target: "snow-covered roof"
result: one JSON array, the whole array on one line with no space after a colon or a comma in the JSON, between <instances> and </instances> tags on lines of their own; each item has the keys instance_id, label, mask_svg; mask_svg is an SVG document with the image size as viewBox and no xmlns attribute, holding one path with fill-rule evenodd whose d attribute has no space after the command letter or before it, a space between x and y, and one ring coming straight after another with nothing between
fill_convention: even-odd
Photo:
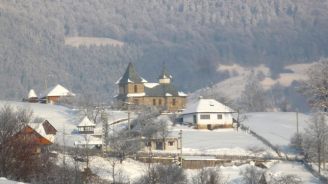
<instances>
[{"instance_id":1,"label":"snow-covered roof","mask_svg":"<svg viewBox=\"0 0 328 184\"><path fill-rule=\"evenodd\" d=\"M57 85L51 88L50 88L43 93L42 93L41 97L54 96L75 96L75 94L71 92L67 89L61 85L59 84L57 84Z\"/></svg>"},{"instance_id":2,"label":"snow-covered roof","mask_svg":"<svg viewBox=\"0 0 328 184\"><path fill-rule=\"evenodd\" d=\"M159 83L144 83L144 86L148 88L153 88L159 85Z\"/></svg>"},{"instance_id":3,"label":"snow-covered roof","mask_svg":"<svg viewBox=\"0 0 328 184\"><path fill-rule=\"evenodd\" d=\"M51 134L47 134L42 124L43 123L29 123L28 126L35 130L35 131L43 137L50 141L50 142L54 143L55 139L55 135Z\"/></svg>"},{"instance_id":4,"label":"snow-covered roof","mask_svg":"<svg viewBox=\"0 0 328 184\"><path fill-rule=\"evenodd\" d=\"M37 98L37 96L34 90L35 89L31 89L28 94L28 98Z\"/></svg>"},{"instance_id":5,"label":"snow-covered roof","mask_svg":"<svg viewBox=\"0 0 328 184\"><path fill-rule=\"evenodd\" d=\"M165 93L165 96L173 96L173 95L169 93Z\"/></svg>"},{"instance_id":6,"label":"snow-covered roof","mask_svg":"<svg viewBox=\"0 0 328 184\"><path fill-rule=\"evenodd\" d=\"M187 94L181 91L179 91L178 94L180 96L189 96Z\"/></svg>"},{"instance_id":7,"label":"snow-covered roof","mask_svg":"<svg viewBox=\"0 0 328 184\"><path fill-rule=\"evenodd\" d=\"M145 93L131 93L127 94L127 97L142 97L146 95Z\"/></svg>"},{"instance_id":8,"label":"snow-covered roof","mask_svg":"<svg viewBox=\"0 0 328 184\"><path fill-rule=\"evenodd\" d=\"M115 84L119 84L122 78L121 76L116 82Z\"/></svg>"},{"instance_id":9,"label":"snow-covered roof","mask_svg":"<svg viewBox=\"0 0 328 184\"><path fill-rule=\"evenodd\" d=\"M95 124L91 122L87 116L84 117L84 118L78 126L78 127L93 126L97 126Z\"/></svg>"},{"instance_id":10,"label":"snow-covered roof","mask_svg":"<svg viewBox=\"0 0 328 184\"><path fill-rule=\"evenodd\" d=\"M141 77L142 81L140 82L144 83L146 83L149 82L145 79Z\"/></svg>"},{"instance_id":11,"label":"snow-covered roof","mask_svg":"<svg viewBox=\"0 0 328 184\"><path fill-rule=\"evenodd\" d=\"M227 106L213 99L207 99L199 98L198 101L194 102L190 103L192 104L187 104L187 105L186 109L182 112L182 114L199 113L228 113L235 112L234 110Z\"/></svg>"}]
</instances>

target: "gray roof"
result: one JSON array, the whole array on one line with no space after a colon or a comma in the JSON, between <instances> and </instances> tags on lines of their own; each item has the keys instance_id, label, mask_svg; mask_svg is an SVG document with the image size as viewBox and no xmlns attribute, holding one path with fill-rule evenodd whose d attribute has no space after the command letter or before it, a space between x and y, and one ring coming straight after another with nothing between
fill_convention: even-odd
<instances>
[{"instance_id":1,"label":"gray roof","mask_svg":"<svg viewBox=\"0 0 328 184\"><path fill-rule=\"evenodd\" d=\"M165 94L171 94L173 96L179 96L179 94L177 90L176 89L173 84L160 84L152 88L149 88L145 87L145 92L146 96L160 97L165 96L167 95Z\"/></svg>"},{"instance_id":2,"label":"gray roof","mask_svg":"<svg viewBox=\"0 0 328 184\"><path fill-rule=\"evenodd\" d=\"M162 72L159 77L159 79L163 79L168 78L172 79L172 77L167 70L165 65L164 64Z\"/></svg>"},{"instance_id":3,"label":"gray roof","mask_svg":"<svg viewBox=\"0 0 328 184\"><path fill-rule=\"evenodd\" d=\"M143 80L142 79L137 73L133 64L131 63L130 62L122 78L120 79L118 83L120 84L135 83L142 83Z\"/></svg>"}]
</instances>

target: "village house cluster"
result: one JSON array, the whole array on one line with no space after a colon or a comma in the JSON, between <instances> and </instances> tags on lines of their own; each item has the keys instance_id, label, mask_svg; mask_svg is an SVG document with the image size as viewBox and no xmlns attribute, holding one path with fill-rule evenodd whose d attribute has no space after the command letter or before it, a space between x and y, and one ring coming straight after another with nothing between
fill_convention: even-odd
<instances>
[{"instance_id":1,"label":"village house cluster","mask_svg":"<svg viewBox=\"0 0 328 184\"><path fill-rule=\"evenodd\" d=\"M61 98L70 98L75 96L75 94L59 84L57 84L57 85L48 89L43 92L38 96L35 91L34 89L31 89L28 94L27 98L23 99L23 101L26 101L32 103L36 103L38 102L43 103L47 103L54 104L58 103Z\"/></svg>"},{"instance_id":2,"label":"village house cluster","mask_svg":"<svg viewBox=\"0 0 328 184\"><path fill-rule=\"evenodd\" d=\"M197 129L207 129L211 130L219 128L232 128L236 126L233 116L234 110L227 106L213 99L206 99L202 97L187 103L187 95L172 84L173 77L164 66L158 78L158 82L154 83L149 82L138 74L133 64L129 63L123 75L116 83L118 86L119 93L115 96L115 99L118 103L120 108L130 109L129 106L156 106L161 112L177 114L178 120L182 123L190 125ZM38 96L32 88L28 95L28 98L24 101L31 102L37 102L54 104L58 103L61 98L70 98L76 95L64 87L59 84L46 90ZM91 140L85 141L77 141L74 145L86 145L101 146L103 142L100 134L95 132L96 126L95 122L92 122L86 115L81 122L77 126L77 130L78 134L86 136ZM178 150L181 145L177 135L170 135L164 140L159 136L145 142L145 150L151 149L154 150ZM32 126L36 131L41 129L36 128ZM39 134L46 138L44 134ZM51 138L49 142L54 142Z\"/></svg>"}]
</instances>

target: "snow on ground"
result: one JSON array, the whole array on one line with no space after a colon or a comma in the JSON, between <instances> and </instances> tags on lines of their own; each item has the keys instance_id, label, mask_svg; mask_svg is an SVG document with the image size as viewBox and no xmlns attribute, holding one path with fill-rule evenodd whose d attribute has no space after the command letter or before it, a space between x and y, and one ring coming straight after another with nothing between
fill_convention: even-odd
<instances>
[{"instance_id":1,"label":"snow on ground","mask_svg":"<svg viewBox=\"0 0 328 184\"><path fill-rule=\"evenodd\" d=\"M275 161L267 170L263 170L266 174L268 180L271 176L275 177L279 177L285 175L294 175L300 178L303 183L310 184L316 184L320 183L318 179L313 176L310 172L308 172L302 164L294 162L280 161ZM131 159L127 159L121 164L117 162L116 169L117 173L121 172L125 176L132 182L136 180L146 172L149 164L139 162ZM90 160L90 165L92 172L96 174L102 178L111 181L112 179L112 160L96 156L92 156ZM226 166L228 167L220 166L218 167L226 181L230 184L241 184L242 178L240 174L241 171L250 166L253 165L252 163L239 166ZM186 169L185 171L187 176L190 181L200 170L195 169ZM67 163L72 167L74 167L74 161L70 158L66 158ZM81 168L85 167L85 163L82 163ZM61 154L60 158L63 156Z\"/></svg>"},{"instance_id":2,"label":"snow on ground","mask_svg":"<svg viewBox=\"0 0 328 184\"><path fill-rule=\"evenodd\" d=\"M253 155L249 149L256 148L263 149L262 154L267 155L267 154L276 155L270 148L265 145L260 141L251 135L243 131L236 131L235 129L207 130L200 130L189 128L191 127L176 125L178 126L173 127L173 134L177 135L181 129L183 132L182 140L183 144L183 152L191 154L199 154L222 155Z\"/></svg>"},{"instance_id":3,"label":"snow on ground","mask_svg":"<svg viewBox=\"0 0 328 184\"><path fill-rule=\"evenodd\" d=\"M0 177L0 184L25 184L23 182L19 182L11 180L5 179L7 178Z\"/></svg>"},{"instance_id":4,"label":"snow on ground","mask_svg":"<svg viewBox=\"0 0 328 184\"><path fill-rule=\"evenodd\" d=\"M229 72L230 77L224 80L217 83L210 87L200 89L194 92L188 96L188 100L192 100L196 99L201 95L206 95L217 94L221 96L229 97L230 99L234 99L239 98L241 93L244 89L247 77L251 72L259 73L260 72L264 74L264 79L260 82L265 90L270 89L274 85L278 83L281 85L286 87L291 85L293 81L298 81L306 79L306 73L309 68L314 64L312 63L310 64L298 64L288 65L283 68L288 72L280 73L277 79L272 78L270 69L264 65L260 65L256 67L244 67L236 64L232 65L219 65L217 71L220 72Z\"/></svg>"},{"instance_id":5,"label":"snow on ground","mask_svg":"<svg viewBox=\"0 0 328 184\"><path fill-rule=\"evenodd\" d=\"M321 182L308 171L305 168L301 163L293 162L289 162L285 161L283 162L279 162L268 169L268 170L266 173L267 177L269 175L276 177L284 176L289 175L294 175L301 179L303 183L310 184L317 184Z\"/></svg>"},{"instance_id":6,"label":"snow on ground","mask_svg":"<svg viewBox=\"0 0 328 184\"><path fill-rule=\"evenodd\" d=\"M105 158L98 156L92 156L88 158L90 159L90 161L89 165L92 172L97 175L101 178L110 181L112 181L112 172L113 166L112 168L113 163L116 163L115 170L116 174L121 174L127 178L132 182L139 178L141 176L147 171L148 165L148 164L136 161L132 159L128 158L123 161L122 164L116 159L110 158ZM75 162L71 156L70 156L65 155L65 162L69 167L74 168L76 163ZM58 157L57 161L57 165L62 165L63 159L63 154L59 154ZM77 162L81 171L85 168L86 168L86 162Z\"/></svg>"},{"instance_id":7,"label":"snow on ground","mask_svg":"<svg viewBox=\"0 0 328 184\"><path fill-rule=\"evenodd\" d=\"M297 132L296 113L294 112L262 112L258 113L250 113L246 114L247 118L242 124L248 127L259 135L263 137L267 140L274 145L280 146L284 151L288 151L288 147L291 137ZM299 113L298 117L299 121L299 132L303 131L307 127L309 116L304 114Z\"/></svg>"}]
</instances>

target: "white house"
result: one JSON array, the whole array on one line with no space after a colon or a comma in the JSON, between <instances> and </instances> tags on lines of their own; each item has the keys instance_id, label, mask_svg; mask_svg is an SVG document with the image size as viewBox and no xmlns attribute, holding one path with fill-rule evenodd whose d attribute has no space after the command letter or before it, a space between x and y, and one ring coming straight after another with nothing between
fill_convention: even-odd
<instances>
[{"instance_id":1,"label":"white house","mask_svg":"<svg viewBox=\"0 0 328 184\"><path fill-rule=\"evenodd\" d=\"M188 103L186 109L182 112L181 116L183 120L184 123L189 123L193 124L196 128L203 129L227 128L229 128L233 127L233 118L232 114L234 113L234 110L227 106L213 99L203 99L201 96L197 101L189 104Z\"/></svg>"}]
</instances>

